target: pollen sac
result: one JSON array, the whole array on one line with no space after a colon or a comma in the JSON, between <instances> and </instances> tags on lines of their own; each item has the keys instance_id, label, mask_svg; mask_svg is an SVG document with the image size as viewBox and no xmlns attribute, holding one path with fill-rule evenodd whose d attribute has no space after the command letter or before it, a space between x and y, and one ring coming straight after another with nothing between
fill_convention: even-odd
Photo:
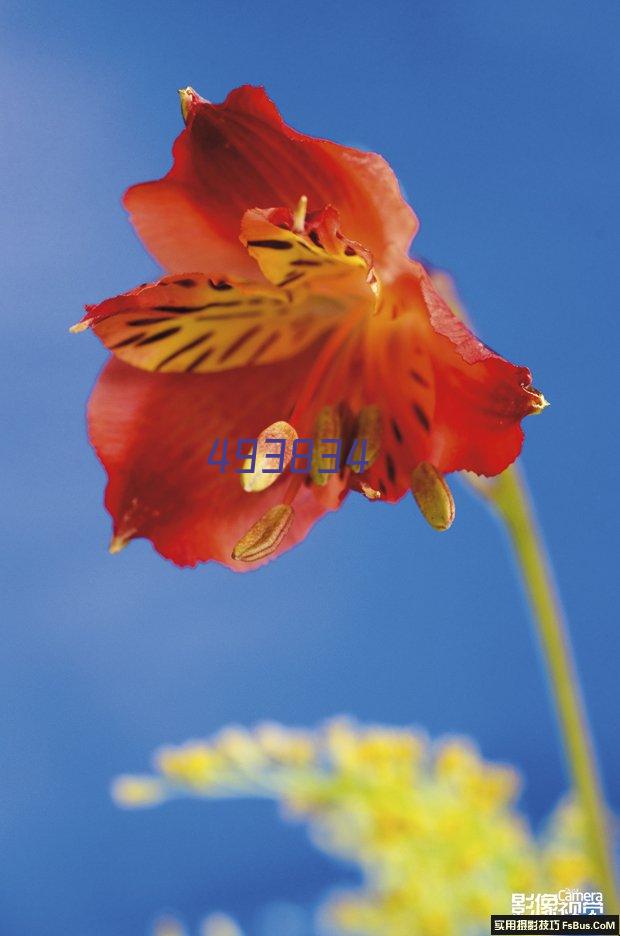
<instances>
[{"instance_id":1,"label":"pollen sac","mask_svg":"<svg viewBox=\"0 0 620 936\"><path fill-rule=\"evenodd\" d=\"M334 440L341 440L341 433L342 425L340 416L336 408L332 406L326 406L321 409L316 419L314 429L314 440L312 460L310 475L315 484L321 486L326 485L330 478L340 470L340 464L334 464Z\"/></svg>"},{"instance_id":2,"label":"pollen sac","mask_svg":"<svg viewBox=\"0 0 620 936\"><path fill-rule=\"evenodd\" d=\"M382 428L382 419L381 412L378 406L374 405L370 405L362 408L358 416L357 425L357 436L358 440L366 440L365 471L372 465L380 451L381 446ZM352 470L358 474L360 471L360 465L352 464Z\"/></svg>"},{"instance_id":3,"label":"pollen sac","mask_svg":"<svg viewBox=\"0 0 620 936\"><path fill-rule=\"evenodd\" d=\"M365 482L361 480L360 485L361 491L365 498L369 500L376 500L381 499L382 495L381 492L373 488Z\"/></svg>"},{"instance_id":4,"label":"pollen sac","mask_svg":"<svg viewBox=\"0 0 620 936\"><path fill-rule=\"evenodd\" d=\"M260 560L274 553L288 532L294 518L294 512L292 506L285 504L280 504L269 509L236 544L232 552L232 559L250 563Z\"/></svg>"},{"instance_id":5,"label":"pollen sac","mask_svg":"<svg viewBox=\"0 0 620 936\"><path fill-rule=\"evenodd\" d=\"M291 460L293 443L297 438L297 433L291 425L284 421L276 421L261 432L257 440L253 471L249 471L253 460L249 456L244 462L245 473L240 474L242 487L247 492L260 492L265 490L278 480L280 476L286 469Z\"/></svg>"},{"instance_id":6,"label":"pollen sac","mask_svg":"<svg viewBox=\"0 0 620 936\"><path fill-rule=\"evenodd\" d=\"M442 474L431 464L427 462L420 462L413 471L411 477L411 491L422 514L431 527L439 531L447 530L452 524L455 514L455 508L453 498L449 488Z\"/></svg>"}]
</instances>

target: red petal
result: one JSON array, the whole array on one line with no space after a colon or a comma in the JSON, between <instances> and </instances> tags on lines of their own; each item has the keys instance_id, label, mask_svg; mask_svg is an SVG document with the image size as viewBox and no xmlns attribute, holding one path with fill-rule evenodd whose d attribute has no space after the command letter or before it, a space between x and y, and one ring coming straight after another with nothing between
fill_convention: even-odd
<instances>
[{"instance_id":1,"label":"red petal","mask_svg":"<svg viewBox=\"0 0 620 936\"><path fill-rule=\"evenodd\" d=\"M296 397L301 374L307 371L316 348L284 364L238 369L216 374L152 374L111 359L102 373L89 403L89 427L91 440L109 476L105 503L113 518L115 536L122 538L148 537L161 554L181 566L214 559L240 571L257 566L231 560L233 546L268 508L282 501L289 479L286 475L262 493L246 493L233 469L242 465L235 461L224 474L206 461L215 438L229 438L229 456L234 460L238 438L256 438L263 428L288 414ZM325 510L308 489L302 486L294 501L295 518L290 532L276 555L300 541Z\"/></svg>"},{"instance_id":2,"label":"red petal","mask_svg":"<svg viewBox=\"0 0 620 936\"><path fill-rule=\"evenodd\" d=\"M242 215L247 208L283 205L294 209L301 195L308 195L310 212L332 203L339 212L347 236L364 244L372 253L381 275L389 277L401 264L417 228L417 219L402 197L394 174L382 157L300 134L285 124L263 89L246 85L231 92L223 104L214 105L193 94L188 106L187 127L174 143L174 166L162 180L131 187L124 198L136 229L153 255L167 269L195 269L207 273L226 271L233 276L252 276L249 258L238 241Z\"/></svg>"},{"instance_id":3,"label":"red petal","mask_svg":"<svg viewBox=\"0 0 620 936\"><path fill-rule=\"evenodd\" d=\"M540 411L542 396L532 388L530 371L507 361L478 340L462 321L458 319L435 288L431 279L417 264L419 270L421 295L428 311L432 328L428 339L435 375L436 398L432 429L432 442L429 460L442 472L466 469L484 475L496 475L511 464L520 453L524 437L520 422L525 416Z\"/></svg>"}]
</instances>

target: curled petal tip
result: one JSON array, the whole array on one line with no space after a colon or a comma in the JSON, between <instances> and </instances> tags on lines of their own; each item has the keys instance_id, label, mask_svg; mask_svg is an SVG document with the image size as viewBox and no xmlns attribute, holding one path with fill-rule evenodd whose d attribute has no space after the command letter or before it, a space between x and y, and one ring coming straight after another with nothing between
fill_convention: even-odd
<instances>
[{"instance_id":1,"label":"curled petal tip","mask_svg":"<svg viewBox=\"0 0 620 936\"><path fill-rule=\"evenodd\" d=\"M248 562L254 562L264 558L274 553L286 535L292 523L294 516L293 508L286 504L280 504L269 509L236 544L231 554L233 559Z\"/></svg>"},{"instance_id":2,"label":"curled petal tip","mask_svg":"<svg viewBox=\"0 0 620 936\"><path fill-rule=\"evenodd\" d=\"M536 395L536 400L532 402L533 410L533 414L539 414L551 404L540 391L535 390L532 387L532 393Z\"/></svg>"},{"instance_id":3,"label":"curled petal tip","mask_svg":"<svg viewBox=\"0 0 620 936\"><path fill-rule=\"evenodd\" d=\"M178 91L183 119L187 124L190 111L192 106L199 98L199 96L195 90L189 86Z\"/></svg>"},{"instance_id":4,"label":"curled petal tip","mask_svg":"<svg viewBox=\"0 0 620 936\"><path fill-rule=\"evenodd\" d=\"M120 552L128 545L131 540L132 536L131 534L126 534L122 535L116 535L112 537L109 545L108 550L111 555L114 555Z\"/></svg>"},{"instance_id":5,"label":"curled petal tip","mask_svg":"<svg viewBox=\"0 0 620 936\"><path fill-rule=\"evenodd\" d=\"M89 328L91 323L91 319L87 319L79 322L73 325L69 328L69 332L73 334L81 333Z\"/></svg>"},{"instance_id":6,"label":"curled petal tip","mask_svg":"<svg viewBox=\"0 0 620 936\"><path fill-rule=\"evenodd\" d=\"M411 491L422 514L431 527L439 531L445 531L451 526L455 515L455 507L453 498L449 488L442 474L431 464L427 462L421 462L413 471L411 477Z\"/></svg>"}]
</instances>

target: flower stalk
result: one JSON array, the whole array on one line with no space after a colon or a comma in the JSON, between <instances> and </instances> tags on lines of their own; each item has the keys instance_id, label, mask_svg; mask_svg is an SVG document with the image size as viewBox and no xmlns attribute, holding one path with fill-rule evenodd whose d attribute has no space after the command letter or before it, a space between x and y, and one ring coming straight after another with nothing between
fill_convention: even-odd
<instances>
[{"instance_id":1,"label":"flower stalk","mask_svg":"<svg viewBox=\"0 0 620 936\"><path fill-rule=\"evenodd\" d=\"M513 465L495 479L468 478L498 512L507 530L522 577L543 652L559 720L562 737L575 791L584 817L586 842L597 884L603 892L607 913L618 912L618 904L612 847L608 833L612 821L605 803L590 730L578 678L567 626L548 557L536 519L533 505L522 471Z\"/></svg>"}]
</instances>

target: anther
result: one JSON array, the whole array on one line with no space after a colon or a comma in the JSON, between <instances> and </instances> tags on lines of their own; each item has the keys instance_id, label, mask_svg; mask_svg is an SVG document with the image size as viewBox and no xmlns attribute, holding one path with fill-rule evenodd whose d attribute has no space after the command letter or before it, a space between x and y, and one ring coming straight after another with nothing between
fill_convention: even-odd
<instances>
[{"instance_id":1,"label":"anther","mask_svg":"<svg viewBox=\"0 0 620 936\"><path fill-rule=\"evenodd\" d=\"M452 524L455 514L455 506L451 492L442 474L431 463L421 461L411 473L411 491L422 514L431 527L439 531L447 530Z\"/></svg>"},{"instance_id":2,"label":"anther","mask_svg":"<svg viewBox=\"0 0 620 936\"><path fill-rule=\"evenodd\" d=\"M374 405L370 405L362 408L358 415L357 424L357 437L359 441L366 439L366 454L365 458L366 462L365 471L372 465L380 451L381 446L382 428L382 419L381 412L378 406ZM359 474L360 469L360 465L352 465L352 470Z\"/></svg>"},{"instance_id":3,"label":"anther","mask_svg":"<svg viewBox=\"0 0 620 936\"><path fill-rule=\"evenodd\" d=\"M365 497L369 500L374 500L381 499L382 495L380 491L373 489L370 485L363 481L361 481L360 484L361 491Z\"/></svg>"},{"instance_id":4,"label":"anther","mask_svg":"<svg viewBox=\"0 0 620 936\"><path fill-rule=\"evenodd\" d=\"M245 562L253 562L258 561L274 553L288 532L294 518L293 508L287 504L279 504L269 509L236 544L232 552L232 558Z\"/></svg>"},{"instance_id":5,"label":"anther","mask_svg":"<svg viewBox=\"0 0 620 936\"><path fill-rule=\"evenodd\" d=\"M297 434L294 428L288 423L284 421L279 421L270 425L260 433L257 440L255 466L253 472L240 473L241 485L246 492L260 492L265 490L275 483L288 466L291 460L293 443L297 438ZM266 471L263 469L274 469L278 460L276 456L280 455L281 443L277 440L284 440L284 451L282 455L281 471ZM244 468L249 468L251 463L251 456L244 461Z\"/></svg>"},{"instance_id":6,"label":"anther","mask_svg":"<svg viewBox=\"0 0 620 936\"><path fill-rule=\"evenodd\" d=\"M341 440L341 420L337 409L329 405L322 408L316 418L314 428L314 442L311 469L310 473L314 483L320 486L325 486L333 473L339 469L340 465L334 465L334 440Z\"/></svg>"}]
</instances>

